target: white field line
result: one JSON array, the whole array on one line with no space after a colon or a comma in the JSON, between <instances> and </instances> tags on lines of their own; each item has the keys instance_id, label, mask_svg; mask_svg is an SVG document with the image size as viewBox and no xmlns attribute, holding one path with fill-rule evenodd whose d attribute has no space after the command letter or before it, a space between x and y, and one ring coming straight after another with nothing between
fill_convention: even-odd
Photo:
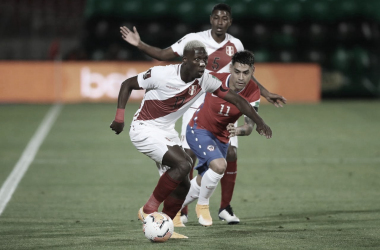
<instances>
[{"instance_id":1,"label":"white field line","mask_svg":"<svg viewBox=\"0 0 380 250\"><path fill-rule=\"evenodd\" d=\"M35 133L22 154L21 157L8 177L4 183L0 190L0 216L5 208L7 204L10 200L20 181L24 175L34 158L46 136L49 132L51 128L59 114L62 108L62 104L56 104L52 106L46 115Z\"/></svg>"}]
</instances>

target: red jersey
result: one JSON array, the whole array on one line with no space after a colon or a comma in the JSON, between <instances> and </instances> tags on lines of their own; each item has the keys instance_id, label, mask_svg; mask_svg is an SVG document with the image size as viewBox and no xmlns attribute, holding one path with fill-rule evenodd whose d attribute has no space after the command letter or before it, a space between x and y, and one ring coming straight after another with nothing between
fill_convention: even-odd
<instances>
[{"instance_id":1,"label":"red jersey","mask_svg":"<svg viewBox=\"0 0 380 250\"><path fill-rule=\"evenodd\" d=\"M192 127L196 124L198 129L206 129L215 135L222 143L229 143L229 133L226 128L229 123L235 123L242 114L236 106L210 93L206 93L206 96L204 102L194 114L189 123L190 127ZM248 101L253 107L258 107L260 102L260 91L256 83L252 79L246 86L246 87L238 93L242 97ZM229 83L230 73L210 73L222 81L222 86L229 88Z\"/></svg>"}]
</instances>

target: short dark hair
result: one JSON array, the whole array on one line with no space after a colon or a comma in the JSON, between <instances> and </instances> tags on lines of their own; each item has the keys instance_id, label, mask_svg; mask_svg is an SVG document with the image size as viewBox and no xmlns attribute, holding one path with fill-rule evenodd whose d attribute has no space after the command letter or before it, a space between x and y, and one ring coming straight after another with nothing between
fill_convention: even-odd
<instances>
[{"instance_id":1,"label":"short dark hair","mask_svg":"<svg viewBox=\"0 0 380 250\"><path fill-rule=\"evenodd\" d=\"M232 16L231 9L232 8L228 5L223 3L218 3L220 4L216 4L213 8L211 14L215 12L213 11L220 10L225 11L229 13L230 15L231 16Z\"/></svg>"},{"instance_id":2,"label":"short dark hair","mask_svg":"<svg viewBox=\"0 0 380 250\"><path fill-rule=\"evenodd\" d=\"M251 68L254 64L254 54L251 52L247 50L243 50L245 51L241 51L234 54L231 61L233 66L236 62L243 64L249 65Z\"/></svg>"}]
</instances>

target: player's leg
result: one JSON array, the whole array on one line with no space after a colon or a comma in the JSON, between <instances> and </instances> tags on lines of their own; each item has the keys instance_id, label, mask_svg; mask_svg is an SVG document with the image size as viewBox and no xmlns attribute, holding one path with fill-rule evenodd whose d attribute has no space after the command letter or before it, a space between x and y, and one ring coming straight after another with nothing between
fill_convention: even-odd
<instances>
[{"instance_id":1,"label":"player's leg","mask_svg":"<svg viewBox=\"0 0 380 250\"><path fill-rule=\"evenodd\" d=\"M162 164L171 167L160 178L151 196L148 201L144 206L143 211L146 213L151 213L157 210L160 204L165 200L163 213L164 211L172 220L176 214L180 209L185 199L187 193L190 187L190 183L188 178L188 174L191 168L192 163L190 158L178 144L173 146L167 146L168 149L162 160Z\"/></svg>"},{"instance_id":2,"label":"player's leg","mask_svg":"<svg viewBox=\"0 0 380 250\"><path fill-rule=\"evenodd\" d=\"M181 136L181 142L182 146L185 151L191 158L193 162L192 168L189 175L190 180L194 179L193 178L193 171L197 158L193 151L191 150L189 145L188 144L186 139L186 135L187 125L188 125L190 120L193 116L197 109L193 107L191 107L186 111L182 117ZM184 206L181 211L180 217L181 223L187 223L188 219L188 206ZM199 99L199 103L195 103L196 106L202 102Z\"/></svg>"},{"instance_id":3,"label":"player's leg","mask_svg":"<svg viewBox=\"0 0 380 250\"><path fill-rule=\"evenodd\" d=\"M193 174L194 168L197 158L193 151L190 149L185 138L184 142L182 139L181 141L186 143L181 144L187 154L189 155L192 160L193 164L189 174L189 179L192 180L193 178ZM188 222L188 207L186 204L181 210L180 214L178 216L182 224L184 224ZM186 144L185 147L184 146L184 144ZM186 147L187 144L187 149Z\"/></svg>"},{"instance_id":4,"label":"player's leg","mask_svg":"<svg viewBox=\"0 0 380 250\"><path fill-rule=\"evenodd\" d=\"M219 219L224 220L229 224L236 224L240 222L240 220L234 213L230 204L232 199L233 194L237 175L237 147L238 143L237 140L237 136L230 138L230 144L227 153L226 159L227 163L227 167L224 175L220 182L221 182L221 202L219 212Z\"/></svg>"},{"instance_id":5,"label":"player's leg","mask_svg":"<svg viewBox=\"0 0 380 250\"><path fill-rule=\"evenodd\" d=\"M174 129L171 131L163 130L152 127L142 122L132 122L130 132L129 131L131 141L138 150L140 152L146 155L160 165L165 165L168 167L167 171L162 174L152 194L145 205L139 210L138 215L139 219L143 221L147 214L157 211L161 203L167 199L166 206L163 207L174 206L174 208L165 210L172 219L176 212L172 212L181 207L185 196L189 188L189 181L187 176L192 164L191 159L184 151L180 145L180 140L177 133ZM183 235L173 232L172 238L189 238ZM173 195L168 198L173 192Z\"/></svg>"},{"instance_id":6,"label":"player's leg","mask_svg":"<svg viewBox=\"0 0 380 250\"><path fill-rule=\"evenodd\" d=\"M189 145L197 156L199 162L196 168L198 172L197 181L202 176L201 182L199 181L197 183L200 188L198 201L196 207L197 216L200 224L207 226L212 226L212 219L209 210L209 199L214 191L220 179L222 178L226 165L225 157L227 152L228 144L221 143L212 133L206 130L202 129L190 128L188 125L187 134L187 140ZM194 185L191 186L190 193L193 189ZM186 200L188 200L190 195L188 194ZM210 165L211 165L213 169L209 169Z\"/></svg>"},{"instance_id":7,"label":"player's leg","mask_svg":"<svg viewBox=\"0 0 380 250\"><path fill-rule=\"evenodd\" d=\"M172 131L162 130L148 125L142 122L133 122L130 131L130 135L131 141L138 150L146 155L156 162L169 167L169 168L160 178L150 198L141 211L146 214L147 214L157 211L160 204L184 181L181 185L182 188L178 192L174 194L174 198L181 199L185 199L189 186L189 181L185 180L190 170L192 163L190 158L181 147L178 133L173 129Z\"/></svg>"},{"instance_id":8,"label":"player's leg","mask_svg":"<svg viewBox=\"0 0 380 250\"><path fill-rule=\"evenodd\" d=\"M219 158L211 161L210 165L208 170L203 174L201 183L199 196L196 208L197 213L199 216L199 223L205 226L212 226L212 218L209 211L209 202L210 198L214 192L221 178L223 177L225 168L226 168L226 163L224 158Z\"/></svg>"},{"instance_id":9,"label":"player's leg","mask_svg":"<svg viewBox=\"0 0 380 250\"><path fill-rule=\"evenodd\" d=\"M162 162L165 165L171 168L165 172L174 180L180 181L179 185L171 193L164 201L163 209L162 212L163 212L173 219L180 210L190 187L190 181L188 175L192 165L192 161L190 157L186 154L182 148L177 145L171 147L167 146L169 148L167 152L164 156ZM174 232L171 238L175 239L179 239L188 238L187 236ZM161 186L156 187L161 193Z\"/></svg>"}]
</instances>

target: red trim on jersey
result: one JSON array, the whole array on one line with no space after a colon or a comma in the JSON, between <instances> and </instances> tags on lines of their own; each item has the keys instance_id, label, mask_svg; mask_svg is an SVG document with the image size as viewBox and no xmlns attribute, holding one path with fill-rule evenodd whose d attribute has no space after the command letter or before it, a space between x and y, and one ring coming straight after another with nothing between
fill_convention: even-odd
<instances>
[{"instance_id":1,"label":"red trim on jersey","mask_svg":"<svg viewBox=\"0 0 380 250\"><path fill-rule=\"evenodd\" d=\"M195 80L194 83L184 90L176 95L168 99L164 100L146 100L143 105L137 117L137 120L149 120L156 119L177 111L184 105L191 100L201 91L201 87L198 80Z\"/></svg>"},{"instance_id":2,"label":"red trim on jersey","mask_svg":"<svg viewBox=\"0 0 380 250\"><path fill-rule=\"evenodd\" d=\"M223 88L222 84L220 87L221 88L219 88L213 92L213 94L222 99L224 98L230 89L229 88L225 89L227 88Z\"/></svg>"}]
</instances>

